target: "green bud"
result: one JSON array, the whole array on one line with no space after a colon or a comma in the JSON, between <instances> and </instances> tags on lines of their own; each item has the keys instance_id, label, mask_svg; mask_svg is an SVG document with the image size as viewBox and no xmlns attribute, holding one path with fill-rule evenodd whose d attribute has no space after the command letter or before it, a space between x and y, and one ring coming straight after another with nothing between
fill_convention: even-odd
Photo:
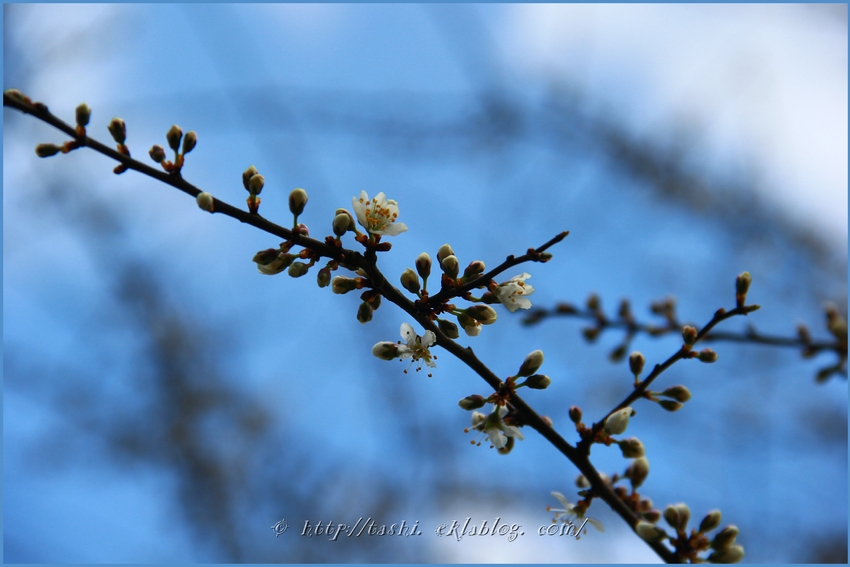
<instances>
[{"instance_id":1,"label":"green bud","mask_svg":"<svg viewBox=\"0 0 850 567\"><path fill-rule=\"evenodd\" d=\"M668 411L673 412L677 411L683 407L683 404L676 401L668 400L661 400L657 403L664 409Z\"/></svg>"},{"instance_id":2,"label":"green bud","mask_svg":"<svg viewBox=\"0 0 850 567\"><path fill-rule=\"evenodd\" d=\"M184 155L192 151L197 143L197 135L195 131L188 131L183 140L183 148L182 152Z\"/></svg>"},{"instance_id":3,"label":"green bud","mask_svg":"<svg viewBox=\"0 0 850 567\"><path fill-rule=\"evenodd\" d=\"M679 513L677 508L672 505L668 505L664 511L664 518L667 523L673 528L677 530L680 523Z\"/></svg>"},{"instance_id":4,"label":"green bud","mask_svg":"<svg viewBox=\"0 0 850 567\"><path fill-rule=\"evenodd\" d=\"M695 328L691 326L685 326L683 329L682 334L685 344L689 346L693 345L696 341L697 337L697 332Z\"/></svg>"},{"instance_id":5,"label":"green bud","mask_svg":"<svg viewBox=\"0 0 850 567\"><path fill-rule=\"evenodd\" d=\"M123 144L126 139L126 127L124 122L121 118L114 117L107 127L114 140L118 144Z\"/></svg>"},{"instance_id":6,"label":"green bud","mask_svg":"<svg viewBox=\"0 0 850 567\"><path fill-rule=\"evenodd\" d=\"M296 188L289 194L289 208L293 215L298 216L303 213L305 207L308 200L307 192L301 188Z\"/></svg>"},{"instance_id":7,"label":"green bud","mask_svg":"<svg viewBox=\"0 0 850 567\"><path fill-rule=\"evenodd\" d=\"M431 270L432 262L430 256L426 252L422 252L417 258L415 264L417 272L424 282L429 277Z\"/></svg>"},{"instance_id":8,"label":"green bud","mask_svg":"<svg viewBox=\"0 0 850 567\"><path fill-rule=\"evenodd\" d=\"M441 332L451 339L457 339L459 336L459 331L457 325L449 321L442 319L438 319L437 323L439 328Z\"/></svg>"},{"instance_id":9,"label":"green bud","mask_svg":"<svg viewBox=\"0 0 850 567\"><path fill-rule=\"evenodd\" d=\"M679 503L674 506L678 513L678 520L679 522L677 528L678 532L684 532L687 528L690 518L690 510L688 506L684 503Z\"/></svg>"},{"instance_id":10,"label":"green bud","mask_svg":"<svg viewBox=\"0 0 850 567\"><path fill-rule=\"evenodd\" d=\"M259 174L255 166L252 165L243 172L242 177L243 185L246 190L250 192L250 187L249 182L252 176Z\"/></svg>"},{"instance_id":11,"label":"green bud","mask_svg":"<svg viewBox=\"0 0 850 567\"><path fill-rule=\"evenodd\" d=\"M527 355L516 376L529 376L535 373L541 366L544 360L544 353L540 350L536 350Z\"/></svg>"},{"instance_id":12,"label":"green bud","mask_svg":"<svg viewBox=\"0 0 850 567\"><path fill-rule=\"evenodd\" d=\"M739 533L737 526L729 525L717 534L711 544L711 549L720 550L727 549L733 546Z\"/></svg>"},{"instance_id":13,"label":"green bud","mask_svg":"<svg viewBox=\"0 0 850 567\"><path fill-rule=\"evenodd\" d=\"M571 406L569 409L569 416L572 421L577 424L581 422L582 416L582 410L577 406Z\"/></svg>"},{"instance_id":14,"label":"green bud","mask_svg":"<svg viewBox=\"0 0 850 567\"><path fill-rule=\"evenodd\" d=\"M480 395L471 395L464 398L459 401L459 406L465 410L470 411L481 408L487 403L486 398Z\"/></svg>"},{"instance_id":15,"label":"green bud","mask_svg":"<svg viewBox=\"0 0 850 567\"><path fill-rule=\"evenodd\" d=\"M338 294L345 294L357 288L357 280L343 276L336 276L331 283L333 293Z\"/></svg>"},{"instance_id":16,"label":"green bud","mask_svg":"<svg viewBox=\"0 0 850 567\"><path fill-rule=\"evenodd\" d=\"M619 446L624 458L631 458L633 459L643 457L645 454L645 449L641 441L637 437L632 437L619 442Z\"/></svg>"},{"instance_id":17,"label":"green bud","mask_svg":"<svg viewBox=\"0 0 850 567\"><path fill-rule=\"evenodd\" d=\"M548 388L551 383L551 380L548 376L540 374L534 374L526 379L525 384L528 387L532 389L542 390Z\"/></svg>"},{"instance_id":18,"label":"green bud","mask_svg":"<svg viewBox=\"0 0 850 567\"><path fill-rule=\"evenodd\" d=\"M752 280L751 276L749 272L742 272L736 279L736 296L746 296L750 287Z\"/></svg>"},{"instance_id":19,"label":"green bud","mask_svg":"<svg viewBox=\"0 0 850 567\"><path fill-rule=\"evenodd\" d=\"M442 264L443 259L448 256L454 255L454 252L449 244L445 244L438 249L437 257L438 263Z\"/></svg>"},{"instance_id":20,"label":"green bud","mask_svg":"<svg viewBox=\"0 0 850 567\"><path fill-rule=\"evenodd\" d=\"M635 527L636 532L643 540L650 542L659 542L666 538L667 536L666 532L662 529L654 525L644 521L638 521Z\"/></svg>"},{"instance_id":21,"label":"green bud","mask_svg":"<svg viewBox=\"0 0 850 567\"><path fill-rule=\"evenodd\" d=\"M342 236L348 231L351 226L351 219L350 215L344 213L340 213L334 217L332 226L334 234L338 237Z\"/></svg>"},{"instance_id":22,"label":"green bud","mask_svg":"<svg viewBox=\"0 0 850 567\"><path fill-rule=\"evenodd\" d=\"M480 334L481 324L464 312L462 312L457 316L458 322L468 336L477 336Z\"/></svg>"},{"instance_id":23,"label":"green bud","mask_svg":"<svg viewBox=\"0 0 850 567\"><path fill-rule=\"evenodd\" d=\"M577 475L575 482L576 487L581 489L590 488L591 484L584 475Z\"/></svg>"},{"instance_id":24,"label":"green bud","mask_svg":"<svg viewBox=\"0 0 850 567\"><path fill-rule=\"evenodd\" d=\"M43 158L49 157L55 155L60 152L62 148L54 144L38 144L35 149L35 153L36 153L38 157Z\"/></svg>"},{"instance_id":25,"label":"green bud","mask_svg":"<svg viewBox=\"0 0 850 567\"><path fill-rule=\"evenodd\" d=\"M161 163L165 160L166 156L165 151L163 147L159 145L153 145L149 151L149 154L152 160L156 163Z\"/></svg>"},{"instance_id":26,"label":"green bud","mask_svg":"<svg viewBox=\"0 0 850 567\"><path fill-rule=\"evenodd\" d=\"M721 563L725 564L738 563L744 558L744 550L742 546L738 545L734 545L726 549L714 552L708 557L708 561L714 563Z\"/></svg>"},{"instance_id":27,"label":"green bud","mask_svg":"<svg viewBox=\"0 0 850 567\"><path fill-rule=\"evenodd\" d=\"M375 344L372 349L372 354L380 359L388 361L398 357L398 345L395 343L386 341Z\"/></svg>"},{"instance_id":28,"label":"green bud","mask_svg":"<svg viewBox=\"0 0 850 567\"><path fill-rule=\"evenodd\" d=\"M441 266L443 270L447 276L453 279L457 278L459 271L459 264L457 258L453 255L449 255L444 257L441 261Z\"/></svg>"},{"instance_id":29,"label":"green bud","mask_svg":"<svg viewBox=\"0 0 850 567\"><path fill-rule=\"evenodd\" d=\"M293 262L290 266L287 274L294 278L300 277L308 273L309 268L308 264L301 262Z\"/></svg>"},{"instance_id":30,"label":"green bud","mask_svg":"<svg viewBox=\"0 0 850 567\"><path fill-rule=\"evenodd\" d=\"M402 273L400 280L402 285L405 289L411 293L416 294L420 291L420 283L417 275L412 269L408 268Z\"/></svg>"},{"instance_id":31,"label":"green bud","mask_svg":"<svg viewBox=\"0 0 850 567\"><path fill-rule=\"evenodd\" d=\"M623 433L627 428L630 417L634 414L634 410L630 407L626 407L615 412L606 419L604 429L609 435L618 435Z\"/></svg>"},{"instance_id":32,"label":"green bud","mask_svg":"<svg viewBox=\"0 0 850 567\"><path fill-rule=\"evenodd\" d=\"M641 352L635 351L630 355L629 359L629 363L630 369L632 373L636 378L642 373L645 363L645 359Z\"/></svg>"},{"instance_id":33,"label":"green bud","mask_svg":"<svg viewBox=\"0 0 850 567\"><path fill-rule=\"evenodd\" d=\"M689 389L682 385L679 385L668 388L661 393L661 395L676 400L676 401L684 403L691 399L691 394Z\"/></svg>"},{"instance_id":34,"label":"green bud","mask_svg":"<svg viewBox=\"0 0 850 567\"><path fill-rule=\"evenodd\" d=\"M643 483L647 477L649 472L649 463L645 456L636 458L627 469L625 474L628 479L629 477L633 489L639 488Z\"/></svg>"},{"instance_id":35,"label":"green bud","mask_svg":"<svg viewBox=\"0 0 850 567\"><path fill-rule=\"evenodd\" d=\"M488 305L482 304L478 304L470 307L465 310L467 315L484 325L489 325L493 323L497 320L498 314L493 308Z\"/></svg>"},{"instance_id":36,"label":"green bud","mask_svg":"<svg viewBox=\"0 0 850 567\"><path fill-rule=\"evenodd\" d=\"M167 133L166 136L169 147L176 152L180 149L180 143L183 136L182 129L176 125L172 125L172 126Z\"/></svg>"},{"instance_id":37,"label":"green bud","mask_svg":"<svg viewBox=\"0 0 850 567\"><path fill-rule=\"evenodd\" d=\"M318 271L317 277L317 282L319 287L322 288L326 287L330 285L331 277L331 270L328 268L323 268Z\"/></svg>"},{"instance_id":38,"label":"green bud","mask_svg":"<svg viewBox=\"0 0 850 567\"><path fill-rule=\"evenodd\" d=\"M90 120L91 112L90 107L86 103L82 103L76 107L75 114L76 124L83 127L87 126Z\"/></svg>"},{"instance_id":39,"label":"green bud","mask_svg":"<svg viewBox=\"0 0 850 567\"><path fill-rule=\"evenodd\" d=\"M367 323L372 320L373 314L373 309L368 303L364 301L360 305L357 312L357 320L362 324Z\"/></svg>"},{"instance_id":40,"label":"green bud","mask_svg":"<svg viewBox=\"0 0 850 567\"><path fill-rule=\"evenodd\" d=\"M699 531L701 533L706 533L715 529L719 526L722 518L722 513L718 510L713 510L707 514L700 524Z\"/></svg>"},{"instance_id":41,"label":"green bud","mask_svg":"<svg viewBox=\"0 0 850 567\"><path fill-rule=\"evenodd\" d=\"M698 357L701 362L708 363L712 363L718 361L718 355L713 349L709 348L705 348L699 353Z\"/></svg>"},{"instance_id":42,"label":"green bud","mask_svg":"<svg viewBox=\"0 0 850 567\"><path fill-rule=\"evenodd\" d=\"M203 210L210 212L214 212L214 200L211 194L207 192L200 192L196 197L196 201L199 207Z\"/></svg>"},{"instance_id":43,"label":"green bud","mask_svg":"<svg viewBox=\"0 0 850 567\"><path fill-rule=\"evenodd\" d=\"M485 266L484 262L480 261L474 261L469 264L465 270L463 276L466 280L471 280L481 274L485 271Z\"/></svg>"},{"instance_id":44,"label":"green bud","mask_svg":"<svg viewBox=\"0 0 850 567\"><path fill-rule=\"evenodd\" d=\"M254 174L249 180L249 192L253 195L259 195L264 187L264 177L259 174Z\"/></svg>"}]
</instances>

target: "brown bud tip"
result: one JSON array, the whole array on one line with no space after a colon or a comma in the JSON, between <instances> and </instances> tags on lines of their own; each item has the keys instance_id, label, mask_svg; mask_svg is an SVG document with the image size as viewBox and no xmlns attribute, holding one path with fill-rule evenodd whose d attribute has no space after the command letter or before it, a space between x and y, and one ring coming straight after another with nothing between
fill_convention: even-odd
<instances>
[{"instance_id":1,"label":"brown bud tip","mask_svg":"<svg viewBox=\"0 0 850 567\"><path fill-rule=\"evenodd\" d=\"M707 348L700 351L698 357L701 362L708 363L712 363L718 361L718 355L712 348Z\"/></svg>"},{"instance_id":2,"label":"brown bud tip","mask_svg":"<svg viewBox=\"0 0 850 567\"><path fill-rule=\"evenodd\" d=\"M582 416L582 411L579 407L574 405L569 408L569 416L572 421L577 424L581 422Z\"/></svg>"},{"instance_id":3,"label":"brown bud tip","mask_svg":"<svg viewBox=\"0 0 850 567\"><path fill-rule=\"evenodd\" d=\"M697 331L694 327L690 326L685 326L683 329L682 334L685 344L689 346L693 345L696 341L698 335Z\"/></svg>"},{"instance_id":4,"label":"brown bud tip","mask_svg":"<svg viewBox=\"0 0 850 567\"><path fill-rule=\"evenodd\" d=\"M108 126L108 130L112 136L114 141L118 144L123 144L126 140L126 126L123 120L117 117L114 117Z\"/></svg>"},{"instance_id":5,"label":"brown bud tip","mask_svg":"<svg viewBox=\"0 0 850 567\"><path fill-rule=\"evenodd\" d=\"M35 149L35 153L36 153L38 157L43 158L49 157L55 155L63 149L61 147L54 144L38 144Z\"/></svg>"},{"instance_id":6,"label":"brown bud tip","mask_svg":"<svg viewBox=\"0 0 850 567\"><path fill-rule=\"evenodd\" d=\"M86 103L82 103L76 107L75 114L76 124L83 127L87 126L89 122L91 114L91 109Z\"/></svg>"},{"instance_id":7,"label":"brown bud tip","mask_svg":"<svg viewBox=\"0 0 850 567\"><path fill-rule=\"evenodd\" d=\"M176 125L172 125L172 126L167 133L166 136L169 147L176 152L180 149L180 143L183 136L182 129Z\"/></svg>"},{"instance_id":8,"label":"brown bud tip","mask_svg":"<svg viewBox=\"0 0 850 567\"><path fill-rule=\"evenodd\" d=\"M639 351L635 351L630 355L629 359L629 363L630 369L632 373L636 378L642 373L645 363L645 357Z\"/></svg>"},{"instance_id":9,"label":"brown bud tip","mask_svg":"<svg viewBox=\"0 0 850 567\"><path fill-rule=\"evenodd\" d=\"M162 163L165 159L166 155L163 147L159 145L153 145L149 151L149 154L152 160L156 163Z\"/></svg>"},{"instance_id":10,"label":"brown bud tip","mask_svg":"<svg viewBox=\"0 0 850 567\"><path fill-rule=\"evenodd\" d=\"M184 155L190 152L196 146L197 142L197 135L195 131L190 131L186 133L183 139L183 148L182 152Z\"/></svg>"}]
</instances>

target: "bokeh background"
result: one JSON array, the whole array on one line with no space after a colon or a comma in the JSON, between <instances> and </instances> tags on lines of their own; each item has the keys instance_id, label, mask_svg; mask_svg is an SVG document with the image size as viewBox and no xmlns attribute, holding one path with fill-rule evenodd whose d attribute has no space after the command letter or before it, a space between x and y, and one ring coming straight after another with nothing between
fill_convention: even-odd
<instances>
[{"instance_id":1,"label":"bokeh background","mask_svg":"<svg viewBox=\"0 0 850 567\"><path fill-rule=\"evenodd\" d=\"M722 329L794 336L798 322L825 340L824 302L847 308L847 5L5 5L4 10L4 88L19 88L69 122L82 100L94 109L89 134L109 142L106 124L115 115L126 120L130 151L142 159L173 123L200 135L183 171L186 179L236 206L245 202L240 173L253 163L266 178L261 213L285 225L289 190L303 186L311 198L302 218L319 237L329 233L333 212L362 190L396 199L408 228L379 262L394 278L421 253L451 242L463 265L478 258L492 266L569 229L550 264L528 266L537 306L582 302L595 291L610 314L628 297L638 318L651 321L650 301L675 295L681 320L704 325L718 307L733 305L734 278L745 269L754 275L750 300L763 306L747 320L732 319ZM58 132L13 110L3 110L4 559L8 562L648 562L659 561L600 501L590 511L607 526L580 539L539 537L535 529L550 522L553 489L576 500L575 468L531 431L508 457L469 444L468 419L456 400L487 389L473 373L445 354L430 379L370 356L374 342L397 339L404 313L386 303L364 327L354 319L359 299L317 288L313 273L301 279L260 276L250 258L279 240L225 217L202 214L190 197L132 172L115 177L110 160L87 150L40 161L32 152L36 143L64 141ZM714 507L740 528L747 562L847 562L847 380L839 376L817 385L813 375L835 359L827 354L806 361L794 349L716 342L720 358L715 365L681 362L660 377L658 388L684 383L695 396L675 415L642 403L628 431L643 440L652 469L642 491L659 506L686 501L696 521ZM522 314L500 310L500 321L476 338L462 337L497 374L511 375L529 351L543 349L552 387L525 397L573 442L566 410L575 403L592 422L628 393L631 379L626 365L607 360L623 335L611 330L591 345L582 338L583 321L561 318L523 327ZM383 523L419 521L422 537L311 539L297 536L305 520L353 523L362 515ZM436 525L466 518L522 524L525 535L514 541L436 538ZM632 343L653 365L673 354L680 340L640 336ZM600 471L622 472L628 464L614 447L592 451ZM283 518L291 528L277 539L270 527Z\"/></svg>"}]
</instances>

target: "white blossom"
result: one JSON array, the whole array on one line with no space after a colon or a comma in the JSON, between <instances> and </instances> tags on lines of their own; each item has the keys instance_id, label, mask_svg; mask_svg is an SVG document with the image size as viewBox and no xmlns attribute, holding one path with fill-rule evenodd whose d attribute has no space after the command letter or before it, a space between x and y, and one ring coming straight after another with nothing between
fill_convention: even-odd
<instances>
[{"instance_id":1,"label":"white blossom","mask_svg":"<svg viewBox=\"0 0 850 567\"><path fill-rule=\"evenodd\" d=\"M557 508L547 507L547 511L555 512L555 517L554 522L560 521L572 523L572 520L578 518L586 519L587 523L593 526L597 531L604 532L604 526L600 521L589 517L585 517L583 509L577 509L576 506L567 501L562 493L553 491L551 494L560 502L563 508Z\"/></svg>"},{"instance_id":2,"label":"white blossom","mask_svg":"<svg viewBox=\"0 0 850 567\"><path fill-rule=\"evenodd\" d=\"M370 234L393 236L397 235L407 230L407 226L403 223L396 222L399 212L397 202L393 200L387 200L384 193L380 193L370 200L366 191L361 191L359 197L352 197L352 204L359 222Z\"/></svg>"},{"instance_id":3,"label":"white blossom","mask_svg":"<svg viewBox=\"0 0 850 567\"><path fill-rule=\"evenodd\" d=\"M493 293L499 301L508 308L509 312L514 312L518 309L529 309L531 306L531 301L526 297L534 292L534 287L524 282L531 277L529 273L524 273L515 276L509 280L498 285Z\"/></svg>"}]
</instances>

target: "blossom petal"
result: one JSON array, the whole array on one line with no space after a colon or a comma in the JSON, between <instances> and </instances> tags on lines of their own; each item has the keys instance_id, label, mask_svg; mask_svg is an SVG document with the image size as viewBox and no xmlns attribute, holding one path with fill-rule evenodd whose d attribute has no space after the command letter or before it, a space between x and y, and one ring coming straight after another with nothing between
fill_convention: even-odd
<instances>
[{"instance_id":1,"label":"blossom petal","mask_svg":"<svg viewBox=\"0 0 850 567\"><path fill-rule=\"evenodd\" d=\"M402 338L409 346L412 341L415 341L416 336L417 336L412 326L408 323L405 322L401 324L400 332Z\"/></svg>"},{"instance_id":2,"label":"blossom petal","mask_svg":"<svg viewBox=\"0 0 850 567\"><path fill-rule=\"evenodd\" d=\"M589 518L586 518L587 522L600 532L604 532L604 527L602 523L598 520L591 518L587 517Z\"/></svg>"},{"instance_id":3,"label":"blossom petal","mask_svg":"<svg viewBox=\"0 0 850 567\"><path fill-rule=\"evenodd\" d=\"M429 330L423 336L421 342L422 346L429 347L436 343L436 338L435 333Z\"/></svg>"},{"instance_id":4,"label":"blossom petal","mask_svg":"<svg viewBox=\"0 0 850 567\"><path fill-rule=\"evenodd\" d=\"M366 214L366 208L370 202L368 195L365 191L361 191L359 198L355 197L352 197L352 204L359 223L365 228L368 228Z\"/></svg>"},{"instance_id":5,"label":"blossom petal","mask_svg":"<svg viewBox=\"0 0 850 567\"><path fill-rule=\"evenodd\" d=\"M507 442L506 436L497 428L494 427L489 429L486 432L489 437L491 442L496 449L501 449L505 447Z\"/></svg>"},{"instance_id":6,"label":"blossom petal","mask_svg":"<svg viewBox=\"0 0 850 567\"><path fill-rule=\"evenodd\" d=\"M508 425L504 425L503 428L506 436L515 438L521 440L525 439L520 430L515 426Z\"/></svg>"},{"instance_id":7,"label":"blossom petal","mask_svg":"<svg viewBox=\"0 0 850 567\"><path fill-rule=\"evenodd\" d=\"M381 234L389 236L394 236L399 234L408 230L408 227L404 223L394 222L386 225L382 230L374 232L376 234Z\"/></svg>"},{"instance_id":8,"label":"blossom petal","mask_svg":"<svg viewBox=\"0 0 850 567\"><path fill-rule=\"evenodd\" d=\"M568 502L562 493L554 491L550 494L558 500L567 512L571 512L573 505Z\"/></svg>"}]
</instances>

